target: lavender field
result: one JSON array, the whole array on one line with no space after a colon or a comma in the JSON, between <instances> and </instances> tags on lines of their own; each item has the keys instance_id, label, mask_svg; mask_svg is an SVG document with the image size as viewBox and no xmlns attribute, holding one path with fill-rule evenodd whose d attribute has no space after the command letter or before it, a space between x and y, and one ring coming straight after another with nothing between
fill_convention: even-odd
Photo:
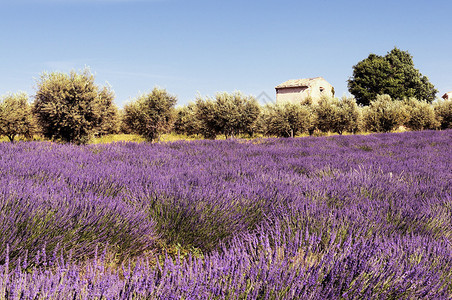
<instances>
[{"instance_id":1,"label":"lavender field","mask_svg":"<svg viewBox=\"0 0 452 300\"><path fill-rule=\"evenodd\" d=\"M272 139L178 142L157 144L131 143L79 146L44 142L0 143L0 299L364 299L452 299L452 130L316 138Z\"/></svg>"}]
</instances>

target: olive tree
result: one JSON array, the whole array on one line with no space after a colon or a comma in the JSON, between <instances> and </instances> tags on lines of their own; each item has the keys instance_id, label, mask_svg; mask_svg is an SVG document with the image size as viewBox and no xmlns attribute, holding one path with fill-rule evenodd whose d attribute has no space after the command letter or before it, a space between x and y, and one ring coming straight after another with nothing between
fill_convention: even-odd
<instances>
[{"instance_id":1,"label":"olive tree","mask_svg":"<svg viewBox=\"0 0 452 300\"><path fill-rule=\"evenodd\" d=\"M404 125L410 129L415 130L434 129L440 126L440 123L436 120L435 114L434 107L430 104L425 101L420 101L414 98L410 98L404 100L405 109L407 113L407 119Z\"/></svg>"},{"instance_id":2,"label":"olive tree","mask_svg":"<svg viewBox=\"0 0 452 300\"><path fill-rule=\"evenodd\" d=\"M334 132L341 134L345 131L355 133L358 131L360 122L361 114L360 108L358 106L355 99L352 97L342 97L338 103L339 117L339 121L335 125Z\"/></svg>"},{"instance_id":3,"label":"olive tree","mask_svg":"<svg viewBox=\"0 0 452 300\"><path fill-rule=\"evenodd\" d=\"M434 106L435 115L441 129L445 129L452 128L452 100L437 100L439 101L435 101Z\"/></svg>"},{"instance_id":4,"label":"olive tree","mask_svg":"<svg viewBox=\"0 0 452 300\"><path fill-rule=\"evenodd\" d=\"M363 125L364 129L369 131L376 132L389 132L397 128L401 125L405 124L408 117L406 110L402 101L393 101L389 95L378 95L374 101L371 101L369 106L363 108L363 113L362 117Z\"/></svg>"},{"instance_id":5,"label":"olive tree","mask_svg":"<svg viewBox=\"0 0 452 300\"><path fill-rule=\"evenodd\" d=\"M221 131L226 137L226 138L235 136L241 133L247 133L252 136L252 126L258 118L260 111L260 107L256 99L251 96L245 96L239 92L236 92L231 94L227 93L220 93L216 95L216 115Z\"/></svg>"},{"instance_id":6,"label":"olive tree","mask_svg":"<svg viewBox=\"0 0 452 300\"><path fill-rule=\"evenodd\" d=\"M100 123L96 125L96 131L98 135L115 134L119 133L120 129L120 116L118 108L114 102L115 96L114 92L112 91L110 87L103 87L98 94L99 98L100 112L101 118L99 119Z\"/></svg>"},{"instance_id":7,"label":"olive tree","mask_svg":"<svg viewBox=\"0 0 452 300\"><path fill-rule=\"evenodd\" d=\"M33 106L33 110L37 118L38 123L42 129L42 133L46 138L79 144L88 142L90 135L102 128L106 122L110 122L111 110L114 109L112 104L114 95L108 87L101 89L94 82L94 77L87 68L79 74L72 70L69 74L55 72L42 74L37 84L37 90Z\"/></svg>"},{"instance_id":8,"label":"olive tree","mask_svg":"<svg viewBox=\"0 0 452 300\"><path fill-rule=\"evenodd\" d=\"M310 129L313 118L313 114L309 106L305 105L289 103L283 103L281 104L268 104L264 109L262 116L262 121L264 128L264 133L267 135L274 135L280 137L293 137L298 134L300 134Z\"/></svg>"},{"instance_id":9,"label":"olive tree","mask_svg":"<svg viewBox=\"0 0 452 300\"><path fill-rule=\"evenodd\" d=\"M239 92L229 93L218 93L215 97L215 99L198 97L195 104L196 108L196 117L201 123L200 131L207 138L214 138L219 134L224 134L226 138L230 138L242 133L253 135L260 112L260 106L256 99L252 96L246 96Z\"/></svg>"},{"instance_id":10,"label":"olive tree","mask_svg":"<svg viewBox=\"0 0 452 300\"><path fill-rule=\"evenodd\" d=\"M359 109L354 98L350 98L344 97L340 99L331 97L322 97L314 107L314 109L316 116L316 127L320 130L326 132L330 131L339 133L341 136L345 131L352 132L356 132L358 128L359 116L360 116Z\"/></svg>"},{"instance_id":11,"label":"olive tree","mask_svg":"<svg viewBox=\"0 0 452 300\"><path fill-rule=\"evenodd\" d=\"M176 107L176 114L174 126L174 131L179 134L185 134L189 136L198 134L202 131L200 122L196 116L196 106L193 102L181 107Z\"/></svg>"},{"instance_id":12,"label":"olive tree","mask_svg":"<svg viewBox=\"0 0 452 300\"><path fill-rule=\"evenodd\" d=\"M28 137L31 137L36 129L31 107L29 103L29 98L26 93L20 92L22 93L10 94L1 97L0 102L0 135L6 136L10 142L14 142L16 136L21 135Z\"/></svg>"},{"instance_id":13,"label":"olive tree","mask_svg":"<svg viewBox=\"0 0 452 300\"><path fill-rule=\"evenodd\" d=\"M160 89L156 87L151 93L141 95L131 102L125 105L123 119L124 124L128 127L131 132L141 135L149 141L154 141L158 139L162 133L168 132L172 127L175 117L175 106L177 99L175 96L171 95L164 89Z\"/></svg>"},{"instance_id":14,"label":"olive tree","mask_svg":"<svg viewBox=\"0 0 452 300\"><path fill-rule=\"evenodd\" d=\"M203 135L205 139L206 138L211 139L215 139L217 135L221 133L222 127L221 129L220 123L217 118L218 112L217 114L216 104L214 100L209 98L204 99L198 96L195 103L195 116L199 123L198 129L198 133Z\"/></svg>"}]
</instances>

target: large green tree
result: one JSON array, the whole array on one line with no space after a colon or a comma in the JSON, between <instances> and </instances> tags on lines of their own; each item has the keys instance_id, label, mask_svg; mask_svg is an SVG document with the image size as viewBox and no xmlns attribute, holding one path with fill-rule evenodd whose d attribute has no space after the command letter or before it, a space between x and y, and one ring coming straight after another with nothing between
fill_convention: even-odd
<instances>
[{"instance_id":1,"label":"large green tree","mask_svg":"<svg viewBox=\"0 0 452 300\"><path fill-rule=\"evenodd\" d=\"M380 56L375 54L371 54L365 59L361 61L353 67L353 75L348 81L348 86L350 93L354 95L358 103L364 105L369 105L372 100L375 100L377 95L387 94L393 99L400 99L413 97L420 100L431 102L435 99L435 95L438 91L434 87L429 81L427 77L422 75L419 70L414 68L414 64L411 56L408 51L403 51L395 47L394 49L389 52L384 56Z\"/></svg>"},{"instance_id":2,"label":"large green tree","mask_svg":"<svg viewBox=\"0 0 452 300\"><path fill-rule=\"evenodd\" d=\"M88 68L79 73L73 71L68 74L56 72L50 73L43 73L37 84L37 91L33 108L35 114L43 134L46 138L79 144L86 143L91 135L100 130L107 130L110 126L105 124L111 122L114 114L115 107L113 103L114 93L107 87L101 88L96 85L94 81L94 76L90 72Z\"/></svg>"},{"instance_id":3,"label":"large green tree","mask_svg":"<svg viewBox=\"0 0 452 300\"><path fill-rule=\"evenodd\" d=\"M131 132L139 134L151 142L157 140L161 134L169 131L174 123L175 115L175 106L177 99L175 96L171 95L164 89L154 88L151 93L141 95L132 102L124 106L123 123L128 127Z\"/></svg>"}]
</instances>

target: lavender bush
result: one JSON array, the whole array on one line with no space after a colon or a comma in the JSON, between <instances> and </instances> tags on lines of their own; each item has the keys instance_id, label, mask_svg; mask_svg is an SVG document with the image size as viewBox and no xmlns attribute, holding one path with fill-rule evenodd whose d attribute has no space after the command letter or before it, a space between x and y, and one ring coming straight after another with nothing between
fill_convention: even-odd
<instances>
[{"instance_id":1,"label":"lavender bush","mask_svg":"<svg viewBox=\"0 0 452 300\"><path fill-rule=\"evenodd\" d=\"M358 136L341 136L322 138L275 139L180 142L161 144L118 143L106 145L77 146L42 143L0 143L0 298L13 299L350 299L450 299L452 295L452 130Z\"/></svg>"}]
</instances>

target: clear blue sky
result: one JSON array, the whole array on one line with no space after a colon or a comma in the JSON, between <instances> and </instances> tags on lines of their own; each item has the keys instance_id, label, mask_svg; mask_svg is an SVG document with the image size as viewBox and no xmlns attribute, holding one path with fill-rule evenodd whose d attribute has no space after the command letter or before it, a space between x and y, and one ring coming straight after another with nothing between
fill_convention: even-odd
<instances>
[{"instance_id":1,"label":"clear blue sky","mask_svg":"<svg viewBox=\"0 0 452 300\"><path fill-rule=\"evenodd\" d=\"M96 76L96 83L103 86L107 81L116 93L116 102L120 107L140 93L151 91L154 86L159 86L178 96L180 105L195 99L198 92L204 96L213 96L216 92L240 90L244 93L257 96L263 92L275 99L274 86L289 79L322 76L334 86L338 97L348 93L346 80L352 75L352 66L372 53L384 55L395 46L412 54L416 68L427 76L439 91L438 96L452 89L452 0L432 0L426 1L398 0L371 1L361 0L272 1L204 0L0 0L0 95L10 92L25 91L31 95L35 93L36 81L43 71L68 72L73 69L80 70L87 65Z\"/></svg>"}]
</instances>

